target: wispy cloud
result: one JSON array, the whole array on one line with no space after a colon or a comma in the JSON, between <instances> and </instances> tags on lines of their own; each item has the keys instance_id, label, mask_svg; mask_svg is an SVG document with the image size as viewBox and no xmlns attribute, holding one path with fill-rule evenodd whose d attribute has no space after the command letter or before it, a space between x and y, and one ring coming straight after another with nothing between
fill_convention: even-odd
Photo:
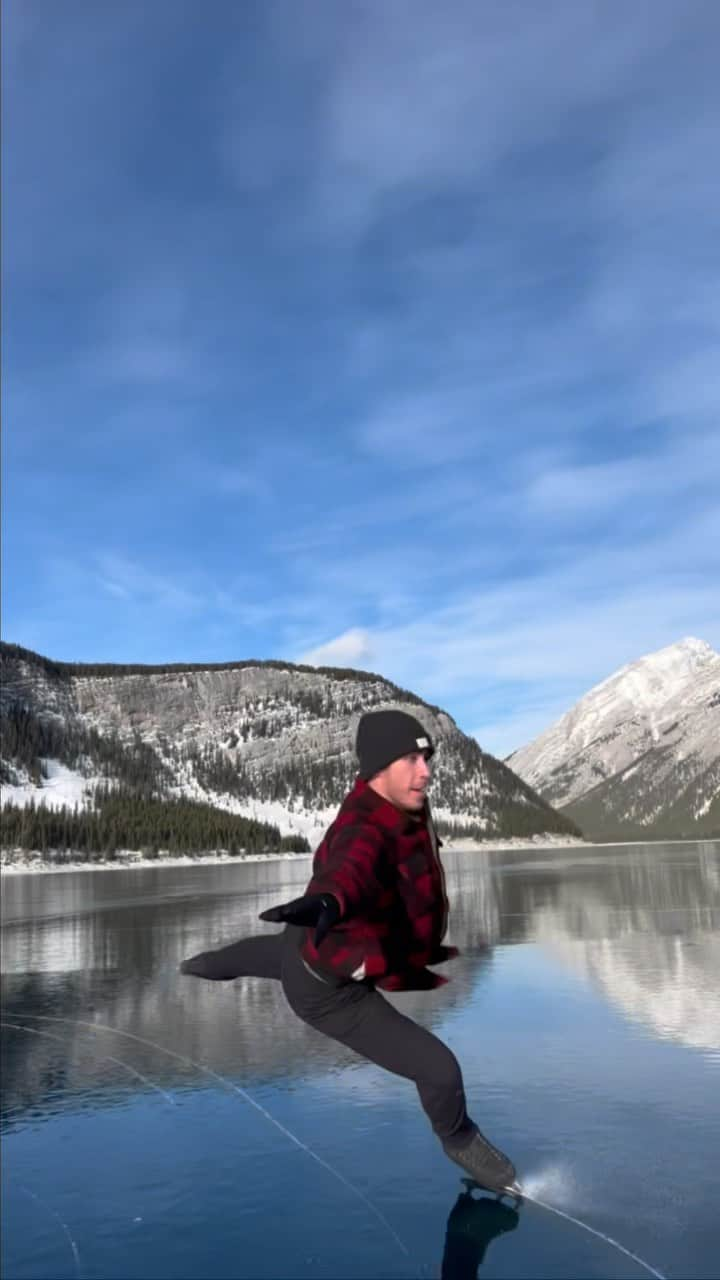
<instances>
[{"instance_id":1,"label":"wispy cloud","mask_svg":"<svg viewBox=\"0 0 720 1280\"><path fill-rule=\"evenodd\" d=\"M464 456L481 454L485 443L483 427L488 428L477 416L478 405L475 391L456 388L442 390L432 387L379 405L358 431L357 441L359 448L383 460L388 460L407 470L440 466L460 461Z\"/></svg>"},{"instance_id":2,"label":"wispy cloud","mask_svg":"<svg viewBox=\"0 0 720 1280\"><path fill-rule=\"evenodd\" d=\"M66 9L12 2L5 17L6 538L5 626L57 657L285 656L374 668L448 708L491 749L510 750L616 665L689 632L720 646L718 492L720 488L720 270L715 245L720 179L714 157L720 97L715 61L720 12L704 0L642 0L621 12L568 0L542 7L501 0L459 0L447 10L432 0L293 6L282 0L203 12L184 0Z\"/></svg>"},{"instance_id":3,"label":"wispy cloud","mask_svg":"<svg viewBox=\"0 0 720 1280\"><path fill-rule=\"evenodd\" d=\"M108 593L137 605L171 610L175 613L193 612L203 607L203 596L173 576L158 574L117 554L109 553L99 553L96 558L98 584Z\"/></svg>"},{"instance_id":4,"label":"wispy cloud","mask_svg":"<svg viewBox=\"0 0 720 1280\"><path fill-rule=\"evenodd\" d=\"M564 564L480 590L467 589L429 609L416 597L401 620L363 632L363 648L349 664L379 671L395 681L449 707L467 731L476 732L486 749L505 756L566 710L587 689L630 660L687 634L714 638L720 634L719 563L720 511L688 522L685 527L626 548L573 554ZM315 652L331 651L343 636L319 646ZM663 565L661 589L657 567Z\"/></svg>"},{"instance_id":5,"label":"wispy cloud","mask_svg":"<svg viewBox=\"0 0 720 1280\"><path fill-rule=\"evenodd\" d=\"M447 189L495 173L509 156L537 143L545 144L567 128L568 118L596 113L612 130L624 99L650 78L659 59L678 61L677 40L705 7L693 3L681 14L670 0L640 3L614 23L589 5L561 4L548 11L530 11L513 4L459 0L450 15L428 0L382 7L372 2L354 6L353 11L288 11L286 5L267 5L267 34L275 57L296 79L298 95L314 80L319 86L306 120L312 145L304 173L323 201L316 213L356 233L385 213L384 203L398 190ZM276 112L262 135L267 164L285 178L297 161L285 115L280 130L272 130ZM259 149L253 131L244 131L241 106L235 117L236 137L247 147L241 173L252 170Z\"/></svg>"}]
</instances>

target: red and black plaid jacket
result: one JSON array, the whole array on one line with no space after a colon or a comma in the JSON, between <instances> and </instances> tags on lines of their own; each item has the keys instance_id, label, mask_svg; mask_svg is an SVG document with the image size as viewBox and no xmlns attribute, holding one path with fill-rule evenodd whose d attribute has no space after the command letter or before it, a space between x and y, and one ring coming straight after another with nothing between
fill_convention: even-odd
<instances>
[{"instance_id":1,"label":"red and black plaid jacket","mask_svg":"<svg viewBox=\"0 0 720 1280\"><path fill-rule=\"evenodd\" d=\"M312 878L306 893L331 893L339 900L343 917L316 949L313 928L308 929L301 953L313 968L358 979L367 978L386 990L429 989L448 981L425 968L458 955L457 949L441 945L446 930L448 907L443 872L438 853L438 842L428 810L415 817L400 810L377 794L366 782L358 779L315 853Z\"/></svg>"}]
</instances>

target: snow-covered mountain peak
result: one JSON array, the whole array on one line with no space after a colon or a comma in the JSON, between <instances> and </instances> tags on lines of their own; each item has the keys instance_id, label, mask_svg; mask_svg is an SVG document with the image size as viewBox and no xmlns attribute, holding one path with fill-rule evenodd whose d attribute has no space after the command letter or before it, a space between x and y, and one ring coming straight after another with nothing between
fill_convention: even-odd
<instances>
[{"instance_id":1,"label":"snow-covered mountain peak","mask_svg":"<svg viewBox=\"0 0 720 1280\"><path fill-rule=\"evenodd\" d=\"M673 697L704 668L713 668L720 664L720 657L707 642L693 637L687 637L682 640L646 655L623 667L589 691L577 706L604 690L621 688L625 684L634 691L637 697L642 697L643 683L652 694L654 703L660 697Z\"/></svg>"},{"instance_id":2,"label":"snow-covered mountain peak","mask_svg":"<svg viewBox=\"0 0 720 1280\"><path fill-rule=\"evenodd\" d=\"M627 717L643 722L655 741L659 735L661 724L677 702L702 696L706 677L720 679L720 656L706 642L690 637L626 665L592 688L562 717L532 743L516 751L510 758L513 768L522 775L531 758L534 768L552 767L557 751L565 753L568 746L577 751L587 748L601 733L607 733L610 726Z\"/></svg>"},{"instance_id":3,"label":"snow-covered mountain peak","mask_svg":"<svg viewBox=\"0 0 720 1280\"><path fill-rule=\"evenodd\" d=\"M708 642L693 636L688 636L667 648L683 649L689 652L693 652L701 656L717 656Z\"/></svg>"},{"instance_id":4,"label":"snow-covered mountain peak","mask_svg":"<svg viewBox=\"0 0 720 1280\"><path fill-rule=\"evenodd\" d=\"M672 797L673 787L668 781L674 769L682 771L685 790L692 777L706 776L694 806L701 815L717 800L713 793L715 769L720 767L720 655L704 640L690 636L625 666L587 692L570 710L539 737L511 755L506 763L554 805L567 806L617 778L624 786L642 759L649 779L634 778L632 802L658 788L664 777L667 796ZM634 822L643 822L636 809Z\"/></svg>"}]
</instances>

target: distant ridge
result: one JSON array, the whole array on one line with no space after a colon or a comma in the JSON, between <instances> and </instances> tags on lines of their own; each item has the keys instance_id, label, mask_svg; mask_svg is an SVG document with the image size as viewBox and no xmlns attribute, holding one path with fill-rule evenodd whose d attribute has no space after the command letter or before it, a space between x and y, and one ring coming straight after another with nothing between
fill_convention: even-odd
<instances>
[{"instance_id":1,"label":"distant ridge","mask_svg":"<svg viewBox=\"0 0 720 1280\"><path fill-rule=\"evenodd\" d=\"M688 637L625 666L593 688L559 720L528 745L511 754L506 763L550 802L576 821L590 839L720 837L720 656L704 640Z\"/></svg>"}]
</instances>

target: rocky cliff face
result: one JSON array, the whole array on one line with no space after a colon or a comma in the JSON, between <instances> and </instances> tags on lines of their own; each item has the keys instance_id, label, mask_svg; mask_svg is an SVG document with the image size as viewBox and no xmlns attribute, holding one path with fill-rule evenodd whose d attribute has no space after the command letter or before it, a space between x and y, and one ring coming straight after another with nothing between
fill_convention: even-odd
<instances>
[{"instance_id":1,"label":"rocky cliff face","mask_svg":"<svg viewBox=\"0 0 720 1280\"><path fill-rule=\"evenodd\" d=\"M205 800L243 815L271 820L285 832L300 832L315 841L355 776L354 735L362 711L391 705L412 712L422 721L438 744L432 796L437 823L448 832L489 837L553 832L574 833L572 824L557 813L505 765L481 751L477 743L462 733L449 715L376 676L344 670L306 668L280 663L245 663L197 667L100 667L57 664L14 646L2 646L2 704L7 714L17 705L29 709L38 719L93 733L128 750L139 742L152 751L166 794ZM52 786L31 787L27 768L17 760L5 760L5 797L17 803L30 796L51 801ZM86 758L80 768L90 780L94 775L93 760Z\"/></svg>"}]
</instances>

